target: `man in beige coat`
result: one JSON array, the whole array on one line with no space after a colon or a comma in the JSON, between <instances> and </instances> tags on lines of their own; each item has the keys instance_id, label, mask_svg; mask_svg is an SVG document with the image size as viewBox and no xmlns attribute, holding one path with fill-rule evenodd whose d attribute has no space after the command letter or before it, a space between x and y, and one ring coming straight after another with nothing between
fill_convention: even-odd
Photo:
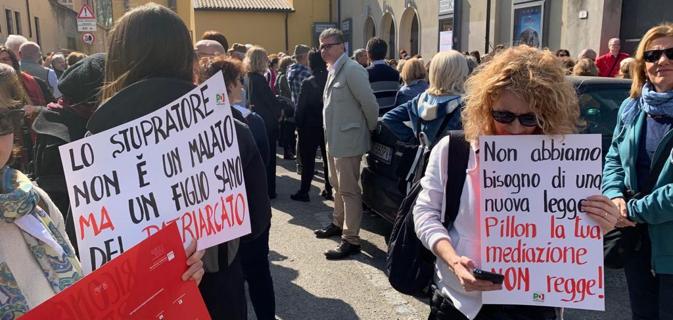
<instances>
[{"instance_id":1,"label":"man in beige coat","mask_svg":"<svg viewBox=\"0 0 673 320\"><path fill-rule=\"evenodd\" d=\"M360 65L345 54L344 37L340 30L332 28L323 31L319 38L321 55L328 65L329 74L323 95L323 114L330 181L332 182L335 189L333 221L329 226L315 231L317 238L326 238L337 235L342 235L342 241L336 249L325 252L327 259L340 259L359 252L360 248L359 232L362 215L361 191L359 183L361 156L370 149L370 131L375 130L378 114L378 105L369 83L367 71Z\"/></svg>"}]
</instances>

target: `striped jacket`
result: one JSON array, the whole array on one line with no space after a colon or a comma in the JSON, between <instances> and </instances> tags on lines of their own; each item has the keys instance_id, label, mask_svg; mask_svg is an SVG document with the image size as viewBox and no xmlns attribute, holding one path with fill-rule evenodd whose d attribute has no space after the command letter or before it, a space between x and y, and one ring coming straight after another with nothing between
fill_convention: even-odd
<instances>
[{"instance_id":1,"label":"striped jacket","mask_svg":"<svg viewBox=\"0 0 673 320\"><path fill-rule=\"evenodd\" d=\"M379 106L379 115L382 115L395 106L395 99L400 86L400 77L398 71L388 65L382 60L374 61L367 69L369 76L369 81Z\"/></svg>"}]
</instances>

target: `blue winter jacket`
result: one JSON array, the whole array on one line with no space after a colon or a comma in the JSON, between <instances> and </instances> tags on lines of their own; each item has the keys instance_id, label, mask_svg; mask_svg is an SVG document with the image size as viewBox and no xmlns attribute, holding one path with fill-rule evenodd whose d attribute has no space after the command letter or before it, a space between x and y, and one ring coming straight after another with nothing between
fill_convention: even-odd
<instances>
[{"instance_id":1,"label":"blue winter jacket","mask_svg":"<svg viewBox=\"0 0 673 320\"><path fill-rule=\"evenodd\" d=\"M673 138L673 129L665 134L654 155L653 159L663 156L668 158L664 165L651 193L639 199L632 199L627 202L627 209L629 219L638 223L647 223L652 246L652 266L656 273L665 274L673 274L673 154L662 154L664 147L669 140ZM637 156L640 144L645 142L642 129L646 122L646 113L641 110L638 100L627 98L621 105L610 149L606 157L603 173L603 181L602 190L604 195L610 198L624 197L626 189L636 193L640 190L636 169Z\"/></svg>"},{"instance_id":2,"label":"blue winter jacket","mask_svg":"<svg viewBox=\"0 0 673 320\"><path fill-rule=\"evenodd\" d=\"M431 145L438 141L438 136L440 129L442 123L447 116L450 117L444 130L457 130L462 128L460 113L461 96L437 96L424 92L411 100L391 110L384 114L382 121L391 129L398 139L405 141L414 141L421 132L425 133ZM409 121L411 128L404 123Z\"/></svg>"},{"instance_id":3,"label":"blue winter jacket","mask_svg":"<svg viewBox=\"0 0 673 320\"><path fill-rule=\"evenodd\" d=\"M405 103L411 100L423 92L426 91L429 85L425 80L419 79L421 80L415 80L408 84L401 87L396 95L395 102L394 106L396 107Z\"/></svg>"}]
</instances>

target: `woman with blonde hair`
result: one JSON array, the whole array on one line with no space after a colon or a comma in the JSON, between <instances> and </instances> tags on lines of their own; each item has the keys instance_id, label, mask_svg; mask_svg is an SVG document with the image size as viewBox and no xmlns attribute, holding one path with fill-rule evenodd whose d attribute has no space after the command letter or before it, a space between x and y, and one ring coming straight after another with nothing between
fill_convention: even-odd
<instances>
[{"instance_id":1,"label":"woman with blonde hair","mask_svg":"<svg viewBox=\"0 0 673 320\"><path fill-rule=\"evenodd\" d=\"M617 226L623 234L623 239L630 238L633 250L624 256L623 266L628 286L633 319L673 319L673 249L673 183L672 178L673 168L669 162L673 140L673 66L673 23L665 23L649 29L639 43L631 69L633 79L630 96L621 104L611 146L606 158L603 173L603 193L617 205L621 214L621 219Z\"/></svg>"},{"instance_id":2,"label":"woman with blonde hair","mask_svg":"<svg viewBox=\"0 0 673 320\"><path fill-rule=\"evenodd\" d=\"M385 113L382 120L400 140L409 141L420 140L421 132L427 138L427 142L432 146L445 130L460 129L460 112L459 108L464 90L464 83L468 74L468 68L466 60L462 53L452 50L445 52L441 52L435 55L430 63L429 74L429 88L412 99ZM421 59L412 59L405 63L415 70L415 63L423 64ZM406 126L405 121L411 121L412 129Z\"/></svg>"},{"instance_id":3,"label":"woman with blonde hair","mask_svg":"<svg viewBox=\"0 0 673 320\"><path fill-rule=\"evenodd\" d=\"M480 68L466 83L465 107L462 111L462 117L465 139L470 145L467 173L460 198L458 214L452 225L448 229L444 227L441 220L444 203L444 192L447 182L444 176L447 171L449 143L461 143L445 136L432 150L424 176L421 180L422 189L412 212L417 235L425 247L432 251L436 257L433 294L429 319L445 320L477 319L482 320L501 319L556 319L556 310L550 307L507 305L488 305L482 303L482 291L502 290L502 285L474 278L472 271L480 265L479 163L477 149L480 135L511 135L534 134L557 135L576 133L579 123L579 109L576 94L571 84L565 80L565 71L560 62L552 53L523 45L505 50ZM606 231L612 229L618 217L617 208L606 197L598 195L583 200L582 210L597 221Z\"/></svg>"},{"instance_id":4,"label":"woman with blonde hair","mask_svg":"<svg viewBox=\"0 0 673 320\"><path fill-rule=\"evenodd\" d=\"M428 84L426 80L427 74L424 63L421 59L413 58L404 62L404 65L401 69L400 76L404 84L397 93L394 106L396 107L407 102L426 90L428 89Z\"/></svg>"},{"instance_id":5,"label":"woman with blonde hair","mask_svg":"<svg viewBox=\"0 0 673 320\"><path fill-rule=\"evenodd\" d=\"M629 58L626 58L620 62L620 67L618 77L624 79L631 79L631 69L632 65L635 60L635 59L631 57L627 57Z\"/></svg>"},{"instance_id":6,"label":"woman with blonde hair","mask_svg":"<svg viewBox=\"0 0 673 320\"><path fill-rule=\"evenodd\" d=\"M276 147L278 143L279 127L279 119L281 114L279 105L264 76L268 68L268 57L265 48L254 46L247 51L243 62L247 71L248 80L246 90L246 95L248 99L248 107L253 111L259 114L264 119L268 139L269 149L267 168L267 185L269 198L274 199L276 196L275 184L276 172Z\"/></svg>"}]
</instances>

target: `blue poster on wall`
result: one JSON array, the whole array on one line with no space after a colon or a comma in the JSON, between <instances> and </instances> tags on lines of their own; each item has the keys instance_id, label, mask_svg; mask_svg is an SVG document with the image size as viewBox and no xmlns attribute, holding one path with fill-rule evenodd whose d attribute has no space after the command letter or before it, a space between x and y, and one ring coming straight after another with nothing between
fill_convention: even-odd
<instances>
[{"instance_id":1,"label":"blue poster on wall","mask_svg":"<svg viewBox=\"0 0 673 320\"><path fill-rule=\"evenodd\" d=\"M541 3L535 5L516 8L516 6L513 11L513 45L526 44L533 47L541 47L542 42L543 16L543 7Z\"/></svg>"}]
</instances>

